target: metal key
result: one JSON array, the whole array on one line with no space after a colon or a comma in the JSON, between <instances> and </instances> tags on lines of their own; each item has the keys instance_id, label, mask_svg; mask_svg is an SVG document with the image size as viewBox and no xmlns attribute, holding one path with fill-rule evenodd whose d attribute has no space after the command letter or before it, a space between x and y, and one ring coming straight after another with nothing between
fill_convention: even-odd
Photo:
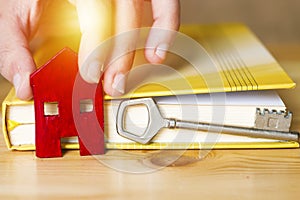
<instances>
[{"instance_id":1,"label":"metal key","mask_svg":"<svg viewBox=\"0 0 300 200\"><path fill-rule=\"evenodd\" d=\"M156 104L152 98L142 98L140 99L126 100L120 103L117 114L117 130L118 134L129 139L142 144L146 144L150 142L154 136L158 133L161 128L181 128L186 129L207 131L218 132L235 135L241 136L245 136L259 138L264 138L282 140L299 142L299 132L288 132L269 130L239 127L222 125L206 123L185 121L173 119L167 119L163 118ZM147 107L149 115L148 125L145 131L142 135L133 134L125 130L124 125L124 120L126 109L130 106L134 106L136 105L144 105Z\"/></svg>"}]
</instances>

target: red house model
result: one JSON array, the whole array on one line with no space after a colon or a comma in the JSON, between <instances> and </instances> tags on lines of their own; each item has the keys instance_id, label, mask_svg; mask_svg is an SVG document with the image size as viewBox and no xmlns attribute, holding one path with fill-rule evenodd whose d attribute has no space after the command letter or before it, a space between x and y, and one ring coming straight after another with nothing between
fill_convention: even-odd
<instances>
[{"instance_id":1,"label":"red house model","mask_svg":"<svg viewBox=\"0 0 300 200\"><path fill-rule=\"evenodd\" d=\"M101 82L98 85L86 83L80 76L78 72L77 58L77 54L68 48L65 48L55 56L46 64L33 73L30 78L34 96L35 117L36 125L36 156L41 158L58 157L62 157L61 146L61 138L74 136L78 136L80 151L80 155L92 155L104 153L104 139L103 106L103 90ZM47 114L46 109L46 105L51 105L54 109L51 114ZM82 108L86 107L87 101L91 107L87 110Z\"/></svg>"}]
</instances>

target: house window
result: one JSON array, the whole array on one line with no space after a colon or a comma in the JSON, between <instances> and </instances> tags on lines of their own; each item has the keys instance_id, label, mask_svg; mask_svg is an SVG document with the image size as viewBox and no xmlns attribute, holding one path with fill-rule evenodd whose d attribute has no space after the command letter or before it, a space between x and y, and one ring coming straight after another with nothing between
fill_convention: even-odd
<instances>
[{"instance_id":1,"label":"house window","mask_svg":"<svg viewBox=\"0 0 300 200\"><path fill-rule=\"evenodd\" d=\"M70 144L78 144L78 137L76 136L72 136L70 137L61 137L61 139L60 140L62 145L65 144L63 145ZM65 148L65 146L61 146L64 148Z\"/></svg>"},{"instance_id":2,"label":"house window","mask_svg":"<svg viewBox=\"0 0 300 200\"><path fill-rule=\"evenodd\" d=\"M91 99L82 99L84 100L80 100L80 113L88 113L93 111L94 109L93 100Z\"/></svg>"},{"instance_id":3,"label":"house window","mask_svg":"<svg viewBox=\"0 0 300 200\"><path fill-rule=\"evenodd\" d=\"M47 116L55 116L59 115L59 110L58 106L59 108L58 102L44 102L44 115Z\"/></svg>"}]
</instances>

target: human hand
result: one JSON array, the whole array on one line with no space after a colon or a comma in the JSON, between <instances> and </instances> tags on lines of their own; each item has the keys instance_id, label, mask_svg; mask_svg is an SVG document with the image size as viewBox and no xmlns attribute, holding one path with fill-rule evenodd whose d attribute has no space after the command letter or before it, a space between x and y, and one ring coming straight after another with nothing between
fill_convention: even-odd
<instances>
[{"instance_id":1,"label":"human hand","mask_svg":"<svg viewBox=\"0 0 300 200\"><path fill-rule=\"evenodd\" d=\"M28 1L12 0L0 0L0 73L13 84L16 90L16 95L21 99L30 99L32 95L29 78L30 74L36 69L29 47L29 41L34 35L37 29L38 21L40 15L44 7L46 1L42 1L32 0Z\"/></svg>"},{"instance_id":2,"label":"human hand","mask_svg":"<svg viewBox=\"0 0 300 200\"><path fill-rule=\"evenodd\" d=\"M101 67L106 63L100 51L99 56L91 60L86 61L92 51L102 42L114 34L120 34L141 27L144 2L143 0L87 0L73 0L72 2L77 8L82 37L79 52L79 70L82 76L87 82L94 83L98 83L101 72ZM45 8L46 1L30 0L32 1L6 0L0 0L0 12L2 16L0 19L0 27L2 31L0 34L0 73L11 82L15 85L17 96L21 99L30 99L32 95L31 89L29 83L29 76L35 69L35 65L30 52L28 42L33 36L38 27L38 21L41 13ZM124 91L125 85L125 74L130 70L134 57L134 51L121 57L107 68L104 75L104 89L107 94L114 96L121 95ZM152 0L153 18L154 20L153 27L158 28L172 30L177 30L179 26L179 4L178 0ZM154 63L159 63L163 61L165 57L167 49L172 40L172 34L163 34L159 35L153 31L150 32L146 46L145 54L149 62ZM136 38L132 37L125 41L117 41L115 45L120 50L134 49ZM112 49L113 53L116 50Z\"/></svg>"},{"instance_id":3,"label":"human hand","mask_svg":"<svg viewBox=\"0 0 300 200\"><path fill-rule=\"evenodd\" d=\"M123 32L126 38L117 37L114 43L111 54L123 55L116 60L108 65L105 69L103 86L106 93L112 96L118 96L124 94L126 76L127 72L131 69L135 53L134 51L137 37L136 34L127 34L125 33L141 27L144 5L144 0L108 0L94 1L78 0L73 1L77 8L82 36L79 52L79 67L81 75L87 82L94 83L98 83L101 72L101 66L105 64L105 59L101 56L87 60L90 54L99 44L112 35L122 35ZM180 11L179 0L151 0L152 7L153 21L152 28L148 36L147 42L145 46L145 56L150 63L160 63L165 59L167 50L171 43L174 36L171 32L178 31L180 19ZM110 21L112 15L114 21ZM113 9L113 13L109 12ZM109 30L113 30L112 34ZM170 30L168 31L160 31L162 30ZM98 53L103 55L103 52Z\"/></svg>"}]
</instances>

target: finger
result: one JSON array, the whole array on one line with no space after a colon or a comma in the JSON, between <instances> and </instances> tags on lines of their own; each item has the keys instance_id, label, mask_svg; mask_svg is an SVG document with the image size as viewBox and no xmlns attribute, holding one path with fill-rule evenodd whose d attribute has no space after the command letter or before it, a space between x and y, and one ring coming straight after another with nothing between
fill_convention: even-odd
<instances>
[{"instance_id":1,"label":"finger","mask_svg":"<svg viewBox=\"0 0 300 200\"><path fill-rule=\"evenodd\" d=\"M32 93L30 85L29 77L31 73L35 70L35 64L32 58L27 41L27 39L20 30L10 29L7 28L0 32L0 71L2 75L14 85L16 92L17 97L21 99L26 100L32 98Z\"/></svg>"},{"instance_id":2,"label":"finger","mask_svg":"<svg viewBox=\"0 0 300 200\"><path fill-rule=\"evenodd\" d=\"M32 97L32 93L30 85L29 76L35 69L35 65L29 47L28 41L33 35L36 30L39 17L45 5L44 2L34 1L1 1L1 5L0 11L1 15L0 22L0 73L14 85L17 97L23 100L27 100Z\"/></svg>"},{"instance_id":3,"label":"finger","mask_svg":"<svg viewBox=\"0 0 300 200\"><path fill-rule=\"evenodd\" d=\"M97 49L98 46L108 38L110 37L111 33L111 0L78 0L73 2L77 9L78 16L80 28L82 35L80 44L78 61L80 73L83 79L90 83L98 83L101 73L101 69L104 64L107 51L106 49Z\"/></svg>"},{"instance_id":4,"label":"finger","mask_svg":"<svg viewBox=\"0 0 300 200\"><path fill-rule=\"evenodd\" d=\"M179 28L180 20L180 9L179 0L152 0L152 4L153 16L154 22L150 31L146 45L145 54L148 61L152 63L161 63L165 59L167 51L171 44L176 34L176 32Z\"/></svg>"},{"instance_id":5,"label":"finger","mask_svg":"<svg viewBox=\"0 0 300 200\"><path fill-rule=\"evenodd\" d=\"M143 1L139 0L114 0L115 27L114 32L116 36L114 39L114 45L112 51L111 58L110 62L108 66L105 70L104 79L104 89L106 93L112 96L118 96L124 94L125 90L126 74L131 68L133 63L137 38L139 34L138 29L141 25L141 19L143 8Z\"/></svg>"}]
</instances>

